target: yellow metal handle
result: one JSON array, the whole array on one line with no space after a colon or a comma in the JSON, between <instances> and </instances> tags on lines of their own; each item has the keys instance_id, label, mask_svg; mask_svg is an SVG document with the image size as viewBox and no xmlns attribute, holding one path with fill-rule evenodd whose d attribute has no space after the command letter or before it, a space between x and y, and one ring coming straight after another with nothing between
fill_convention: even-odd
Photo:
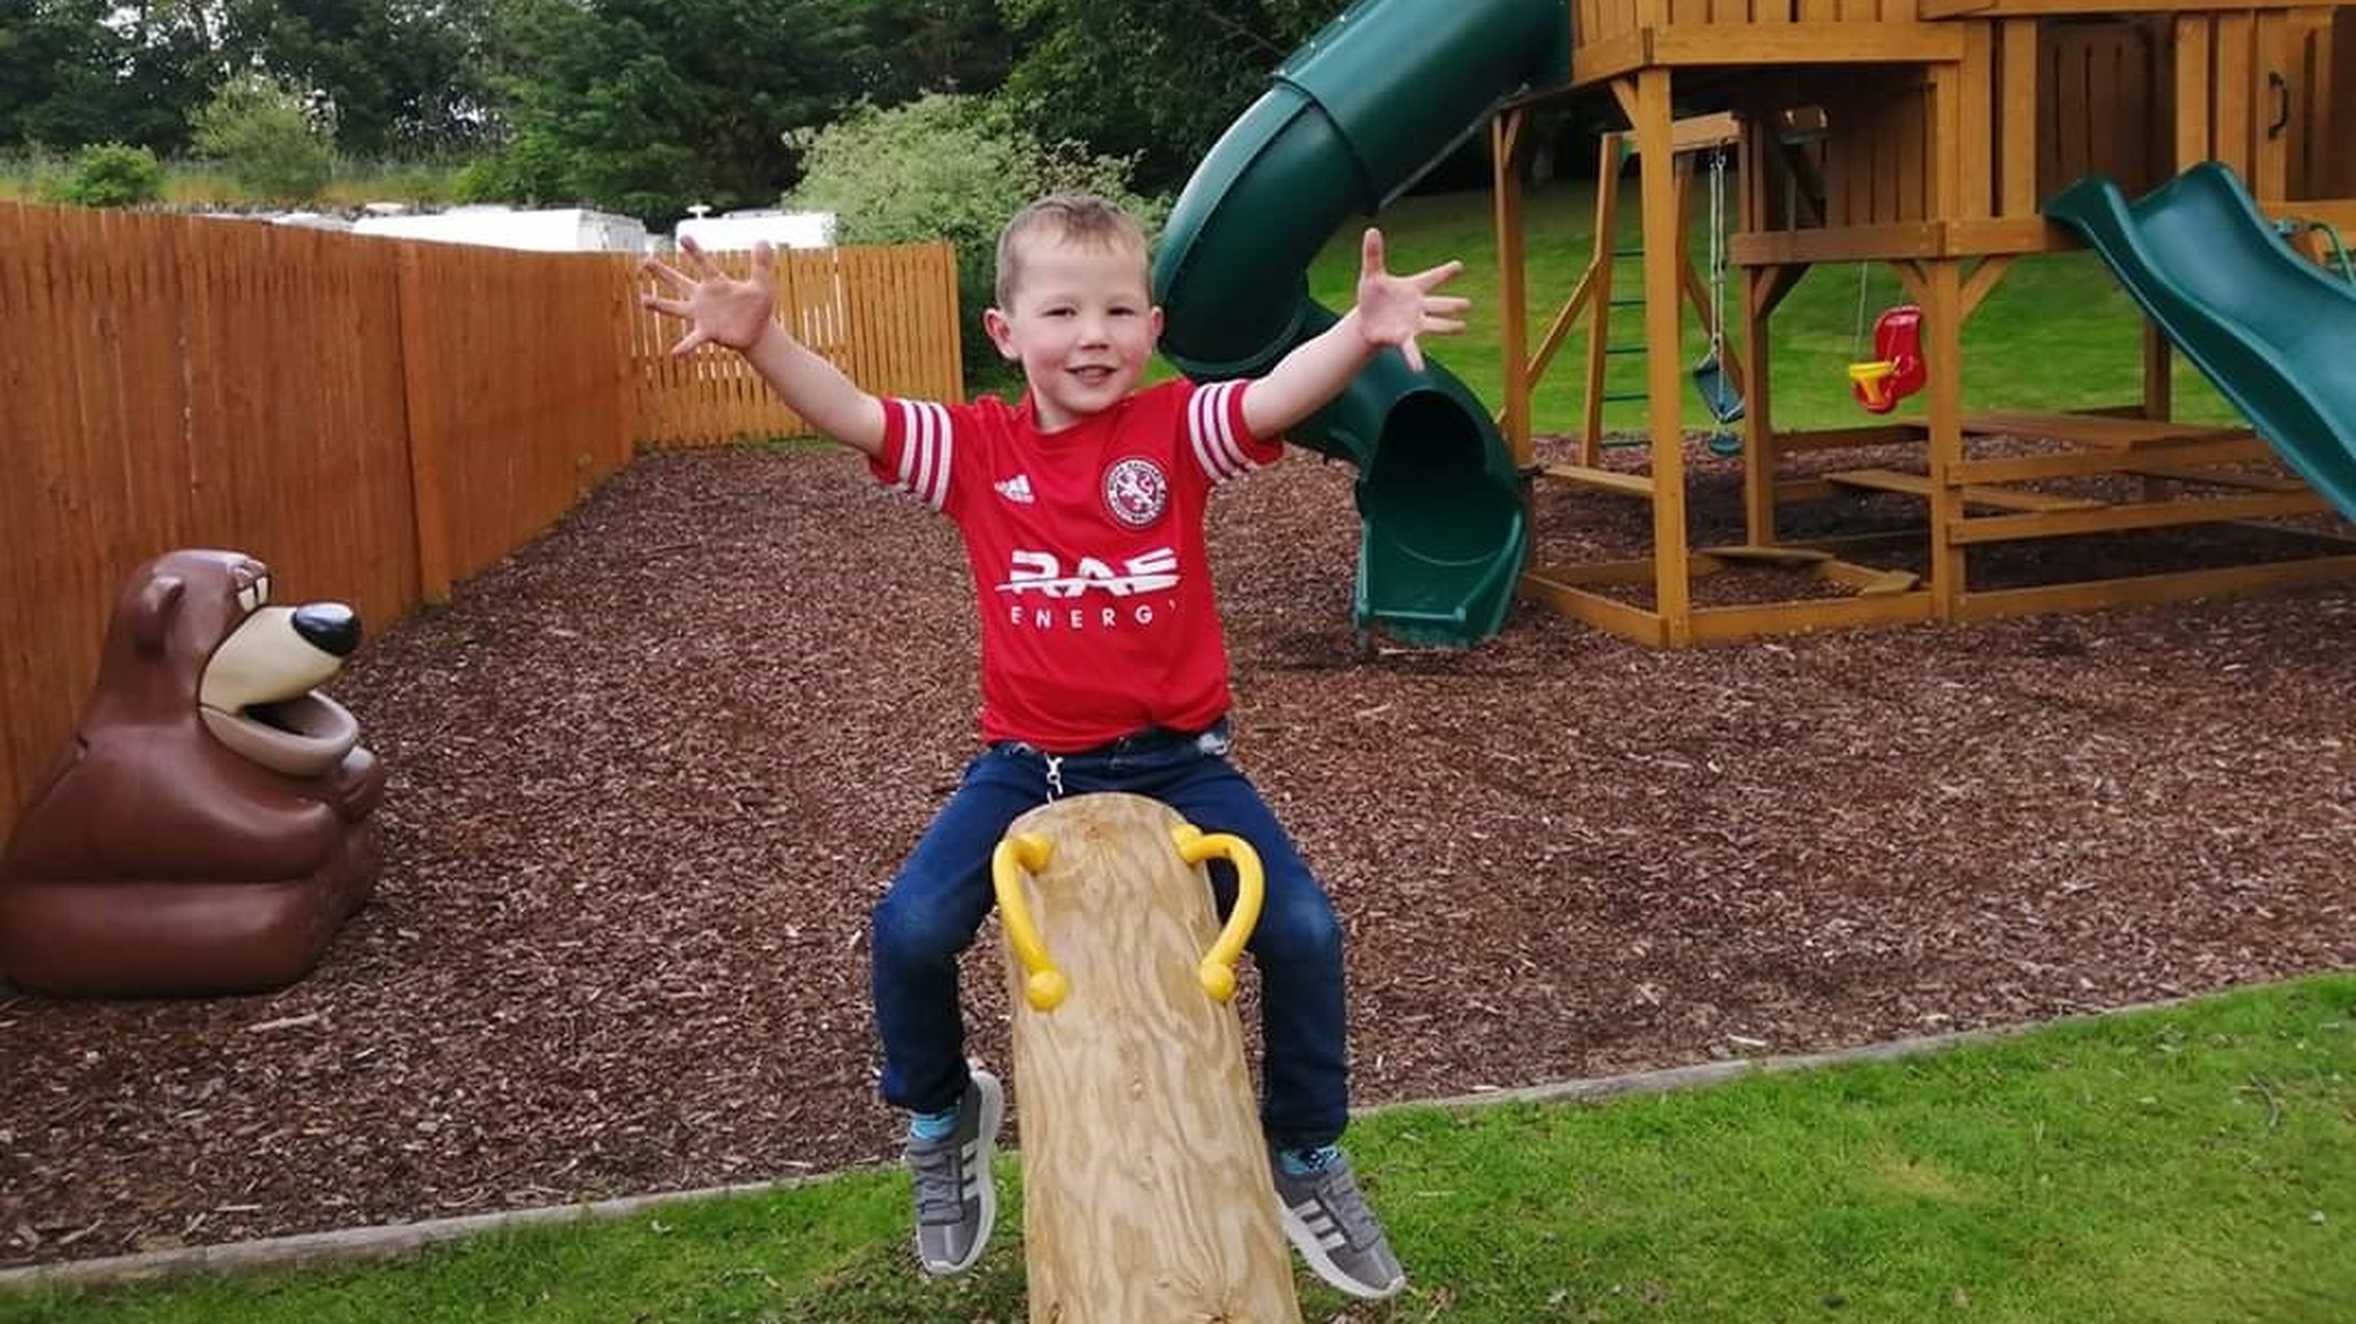
<instances>
[{"instance_id":1,"label":"yellow metal handle","mask_svg":"<svg viewBox=\"0 0 2356 1324\"><path fill-rule=\"evenodd\" d=\"M1234 966L1261 912L1264 896L1264 878L1261 863L1254 849L1241 838L1230 834L1207 835L1189 824L1172 830L1181 859L1191 866L1211 858L1227 858L1234 866L1238 876L1237 900L1223 930L1198 967L1198 976L1208 996L1223 1003L1232 997L1235 986Z\"/></svg>"},{"instance_id":2,"label":"yellow metal handle","mask_svg":"<svg viewBox=\"0 0 2356 1324\"><path fill-rule=\"evenodd\" d=\"M1034 1009L1044 1012L1055 1008L1069 993L1068 981L1050 959L1029 912L1022 888L1023 875L1040 871L1048 864L1053 848L1046 837L1026 832L1003 839L995 849L992 862L995 893L1007 939L1027 972L1026 999Z\"/></svg>"},{"instance_id":3,"label":"yellow metal handle","mask_svg":"<svg viewBox=\"0 0 2356 1324\"><path fill-rule=\"evenodd\" d=\"M1896 373L1897 365L1894 361L1884 360L1868 362L1853 363L1848 366L1848 375L1856 383L1864 388L1871 404L1877 406L1883 403L1882 383Z\"/></svg>"}]
</instances>

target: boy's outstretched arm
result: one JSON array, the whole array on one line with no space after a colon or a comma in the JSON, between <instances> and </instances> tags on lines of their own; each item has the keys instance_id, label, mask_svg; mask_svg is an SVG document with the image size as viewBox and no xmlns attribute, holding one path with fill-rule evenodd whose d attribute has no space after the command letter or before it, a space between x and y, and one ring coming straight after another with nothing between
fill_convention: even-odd
<instances>
[{"instance_id":1,"label":"boy's outstretched arm","mask_svg":"<svg viewBox=\"0 0 2356 1324\"><path fill-rule=\"evenodd\" d=\"M1379 348L1397 345L1412 368L1420 372L1425 367L1416 338L1423 333L1456 334L1466 329L1461 315L1471 307L1468 299L1430 293L1462 271L1462 262L1453 261L1410 276L1393 276L1384 269L1384 242L1379 230L1369 228L1362 240L1362 267L1355 304L1333 327L1296 347L1274 369L1245 389L1242 405L1245 421L1253 436L1274 437L1330 402Z\"/></svg>"},{"instance_id":2,"label":"boy's outstretched arm","mask_svg":"<svg viewBox=\"0 0 2356 1324\"><path fill-rule=\"evenodd\" d=\"M717 343L739 351L788 406L820 432L873 458L881 452L887 426L881 400L857 387L838 368L794 339L774 318L774 251L766 241L755 244L749 280L734 280L714 266L692 239L681 239L681 248L696 280L650 256L642 267L679 297L643 296L642 303L662 314L688 321L691 329L672 347L673 355L685 355L704 343Z\"/></svg>"}]
</instances>

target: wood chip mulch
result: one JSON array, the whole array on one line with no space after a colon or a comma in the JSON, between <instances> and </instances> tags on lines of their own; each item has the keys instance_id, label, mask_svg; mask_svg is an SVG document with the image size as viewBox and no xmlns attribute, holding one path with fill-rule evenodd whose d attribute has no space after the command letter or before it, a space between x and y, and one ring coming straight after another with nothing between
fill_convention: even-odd
<instances>
[{"instance_id":1,"label":"wood chip mulch","mask_svg":"<svg viewBox=\"0 0 2356 1324\"><path fill-rule=\"evenodd\" d=\"M869 908L975 749L972 593L954 533L834 451L744 449L647 457L442 608L379 630L334 685L389 768L384 882L311 978L274 996L204 1002L62 1003L0 989L0 1265L33 1263L811 1173L893 1158L900 1121L876 1099L864 932ZM1216 500L1212 541L1236 674L1238 755L1321 873L1347 923L1356 1101L1365 1104L2010 1023L2356 963L2356 588L2001 623L1856 631L1680 653L1651 652L1526 606L1500 638L1468 652L1359 648L1348 619L1356 533L1347 468L1303 452ZM1639 554L1646 521L1634 501L1542 491L1540 559ZM2027 548L2013 574L2105 572L2235 552L2233 529ZM1007 1064L1001 941L993 920L966 961L973 1052ZM1738 471L1696 452L1696 542L1739 539ZM1920 514L1901 497L1851 501L1848 528Z\"/></svg>"}]
</instances>

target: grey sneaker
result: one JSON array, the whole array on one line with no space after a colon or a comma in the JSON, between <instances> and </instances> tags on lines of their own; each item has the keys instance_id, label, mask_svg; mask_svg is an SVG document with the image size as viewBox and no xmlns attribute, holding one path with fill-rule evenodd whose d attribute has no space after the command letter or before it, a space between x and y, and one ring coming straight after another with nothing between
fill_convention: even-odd
<instances>
[{"instance_id":1,"label":"grey sneaker","mask_svg":"<svg viewBox=\"0 0 2356 1324\"><path fill-rule=\"evenodd\" d=\"M1337 1150L1333 1159L1317 1170L1297 1176L1289 1174L1271 1156L1271 1166L1283 1227L1291 1242L1318 1276L1342 1292L1362 1299L1381 1300L1396 1294L1406 1282L1404 1271L1390 1248L1384 1231L1359 1189L1348 1158Z\"/></svg>"},{"instance_id":2,"label":"grey sneaker","mask_svg":"<svg viewBox=\"0 0 2356 1324\"><path fill-rule=\"evenodd\" d=\"M960 1102L957 1126L950 1136L934 1142L910 1138L904 1154L912 1171L916 1219L916 1247L921 1266L927 1274L938 1276L962 1273L979 1260L994 1226L996 1199L991 1167L995 1139L1004 1114L1003 1088L993 1075L976 1067L970 1070L968 1086Z\"/></svg>"}]
</instances>

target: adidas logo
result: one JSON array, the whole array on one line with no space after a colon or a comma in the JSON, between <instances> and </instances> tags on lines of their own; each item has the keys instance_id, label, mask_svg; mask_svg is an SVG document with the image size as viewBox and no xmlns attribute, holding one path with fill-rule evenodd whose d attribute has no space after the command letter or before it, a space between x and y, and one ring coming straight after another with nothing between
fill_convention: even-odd
<instances>
[{"instance_id":1,"label":"adidas logo","mask_svg":"<svg viewBox=\"0 0 2356 1324\"><path fill-rule=\"evenodd\" d=\"M1020 504L1032 504L1035 500L1027 474L1019 474L1012 478L996 482L993 488L1008 501Z\"/></svg>"}]
</instances>

